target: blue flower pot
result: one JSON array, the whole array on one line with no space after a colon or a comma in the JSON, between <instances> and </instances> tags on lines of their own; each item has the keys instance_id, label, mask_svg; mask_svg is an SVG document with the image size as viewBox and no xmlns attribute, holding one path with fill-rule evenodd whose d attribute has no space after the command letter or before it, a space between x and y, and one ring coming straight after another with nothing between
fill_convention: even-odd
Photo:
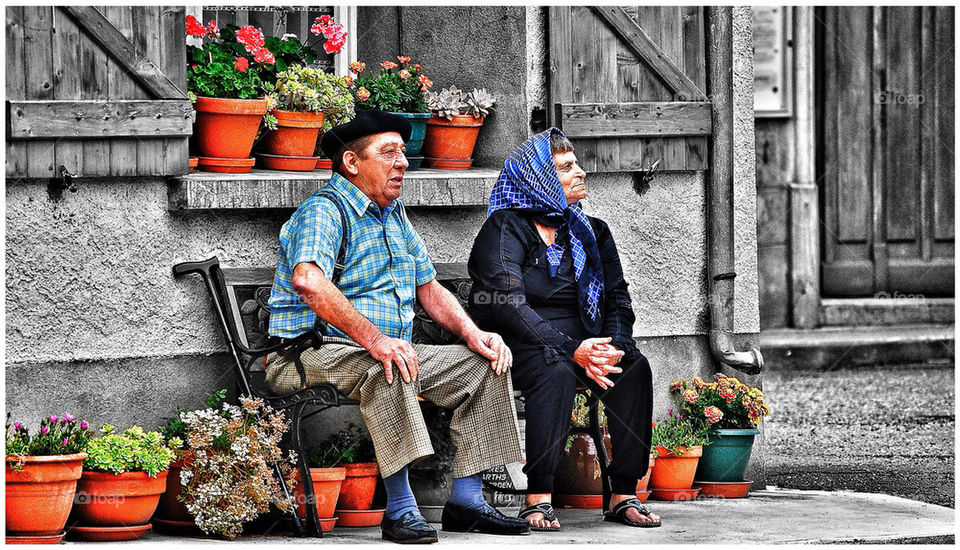
<instances>
[{"instance_id":1,"label":"blue flower pot","mask_svg":"<svg viewBox=\"0 0 960 550\"><path fill-rule=\"evenodd\" d=\"M721 429L709 434L710 444L703 446L703 453L697 468L695 481L712 481L729 482L742 481L748 464L755 436L760 431L752 427L750 429Z\"/></svg>"},{"instance_id":2,"label":"blue flower pot","mask_svg":"<svg viewBox=\"0 0 960 550\"><path fill-rule=\"evenodd\" d=\"M432 116L432 113L428 112L426 113L390 113L408 119L412 127L412 131L411 136L406 145L407 154L408 158L412 156L418 156L421 150L425 136L426 124L426 120Z\"/></svg>"}]
</instances>

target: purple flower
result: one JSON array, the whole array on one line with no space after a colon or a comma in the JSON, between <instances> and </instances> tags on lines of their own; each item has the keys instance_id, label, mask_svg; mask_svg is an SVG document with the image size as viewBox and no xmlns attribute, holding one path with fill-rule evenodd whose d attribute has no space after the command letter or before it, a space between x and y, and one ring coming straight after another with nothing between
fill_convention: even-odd
<instances>
[{"instance_id":1,"label":"purple flower","mask_svg":"<svg viewBox=\"0 0 960 550\"><path fill-rule=\"evenodd\" d=\"M62 446L66 446L68 442L68 441L66 438L62 440L61 445Z\"/></svg>"},{"instance_id":2,"label":"purple flower","mask_svg":"<svg viewBox=\"0 0 960 550\"><path fill-rule=\"evenodd\" d=\"M49 418L50 422L55 424L58 420L58 417L54 415L50 415Z\"/></svg>"},{"instance_id":3,"label":"purple flower","mask_svg":"<svg viewBox=\"0 0 960 550\"><path fill-rule=\"evenodd\" d=\"M15 422L13 426L14 428L14 430L19 431L21 428L21 423L17 422Z\"/></svg>"},{"instance_id":4,"label":"purple flower","mask_svg":"<svg viewBox=\"0 0 960 550\"><path fill-rule=\"evenodd\" d=\"M49 432L49 428L46 426L42 426L40 431L41 435L45 435Z\"/></svg>"},{"instance_id":5,"label":"purple flower","mask_svg":"<svg viewBox=\"0 0 960 550\"><path fill-rule=\"evenodd\" d=\"M62 418L63 422L66 423L71 423L75 421L76 419L77 418L69 414L64 414Z\"/></svg>"},{"instance_id":6,"label":"purple flower","mask_svg":"<svg viewBox=\"0 0 960 550\"><path fill-rule=\"evenodd\" d=\"M85 421L81 421L80 425L81 429L85 429L84 430L88 428L88 423Z\"/></svg>"},{"instance_id":7,"label":"purple flower","mask_svg":"<svg viewBox=\"0 0 960 550\"><path fill-rule=\"evenodd\" d=\"M669 409L668 410L668 415L672 416L673 414L673 409L671 408Z\"/></svg>"}]
</instances>

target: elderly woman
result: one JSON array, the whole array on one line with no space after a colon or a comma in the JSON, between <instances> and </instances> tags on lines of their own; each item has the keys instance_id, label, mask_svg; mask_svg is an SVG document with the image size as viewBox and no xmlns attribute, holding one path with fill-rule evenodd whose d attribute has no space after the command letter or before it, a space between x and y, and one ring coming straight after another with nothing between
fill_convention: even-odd
<instances>
[{"instance_id":1,"label":"elderly woman","mask_svg":"<svg viewBox=\"0 0 960 550\"><path fill-rule=\"evenodd\" d=\"M514 354L513 383L525 398L527 498L521 514L535 530L558 530L560 526L550 502L555 473L567 439L577 384L585 384L605 404L613 454L609 470L612 494L605 520L638 527L658 527L661 519L636 500L636 482L647 472L651 437L652 381L650 366L631 338L634 317L617 250L606 222L585 215L578 202L586 197L585 172L578 164L571 142L555 127L526 140L508 158L492 193L488 216L474 243L468 266L473 281L469 312L481 329L500 333Z\"/></svg>"}]
</instances>

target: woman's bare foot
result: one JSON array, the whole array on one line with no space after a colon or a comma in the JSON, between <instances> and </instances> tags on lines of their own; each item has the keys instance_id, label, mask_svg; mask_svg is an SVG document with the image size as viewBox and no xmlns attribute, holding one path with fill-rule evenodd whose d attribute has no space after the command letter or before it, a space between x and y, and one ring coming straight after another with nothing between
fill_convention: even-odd
<instances>
[{"instance_id":1,"label":"woman's bare foot","mask_svg":"<svg viewBox=\"0 0 960 550\"><path fill-rule=\"evenodd\" d=\"M526 518L531 527L559 529L560 527L559 521L555 520L551 522L546 519L542 513L534 512L527 516ZM538 504L551 502L551 494L527 494L524 507L525 508Z\"/></svg>"},{"instance_id":2,"label":"woman's bare foot","mask_svg":"<svg viewBox=\"0 0 960 550\"><path fill-rule=\"evenodd\" d=\"M651 512L649 515L644 515L634 508L629 508L626 512L627 519L639 523L656 523L661 521L661 517ZM612 494L610 500L610 510L611 512L616 505L625 500L632 498L636 498L636 495L630 495Z\"/></svg>"}]
</instances>

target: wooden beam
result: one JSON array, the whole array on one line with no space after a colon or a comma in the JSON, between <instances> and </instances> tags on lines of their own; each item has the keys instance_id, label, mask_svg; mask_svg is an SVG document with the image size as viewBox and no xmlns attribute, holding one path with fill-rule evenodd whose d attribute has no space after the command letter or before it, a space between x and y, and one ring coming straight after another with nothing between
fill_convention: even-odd
<instances>
[{"instance_id":1,"label":"wooden beam","mask_svg":"<svg viewBox=\"0 0 960 550\"><path fill-rule=\"evenodd\" d=\"M556 105L556 119L564 133L571 138L666 136L710 135L712 131L711 106L709 102L632 102L630 103L561 103Z\"/></svg>"},{"instance_id":2,"label":"wooden beam","mask_svg":"<svg viewBox=\"0 0 960 550\"><path fill-rule=\"evenodd\" d=\"M592 6L593 10L608 24L621 40L652 68L677 95L677 99L704 101L707 97L692 80L678 67L634 20L621 8L615 6Z\"/></svg>"},{"instance_id":3,"label":"wooden beam","mask_svg":"<svg viewBox=\"0 0 960 550\"><path fill-rule=\"evenodd\" d=\"M95 8L88 6L61 6L56 9L63 10L76 20L79 26L94 40L101 45L108 54L135 79L139 81L152 96L159 99L186 99L186 93L169 78L146 56L146 52L140 51Z\"/></svg>"},{"instance_id":4,"label":"wooden beam","mask_svg":"<svg viewBox=\"0 0 960 550\"><path fill-rule=\"evenodd\" d=\"M89 101L8 101L9 138L16 139L134 137L154 137L187 136L192 135L192 104L187 100L167 100Z\"/></svg>"}]
</instances>

